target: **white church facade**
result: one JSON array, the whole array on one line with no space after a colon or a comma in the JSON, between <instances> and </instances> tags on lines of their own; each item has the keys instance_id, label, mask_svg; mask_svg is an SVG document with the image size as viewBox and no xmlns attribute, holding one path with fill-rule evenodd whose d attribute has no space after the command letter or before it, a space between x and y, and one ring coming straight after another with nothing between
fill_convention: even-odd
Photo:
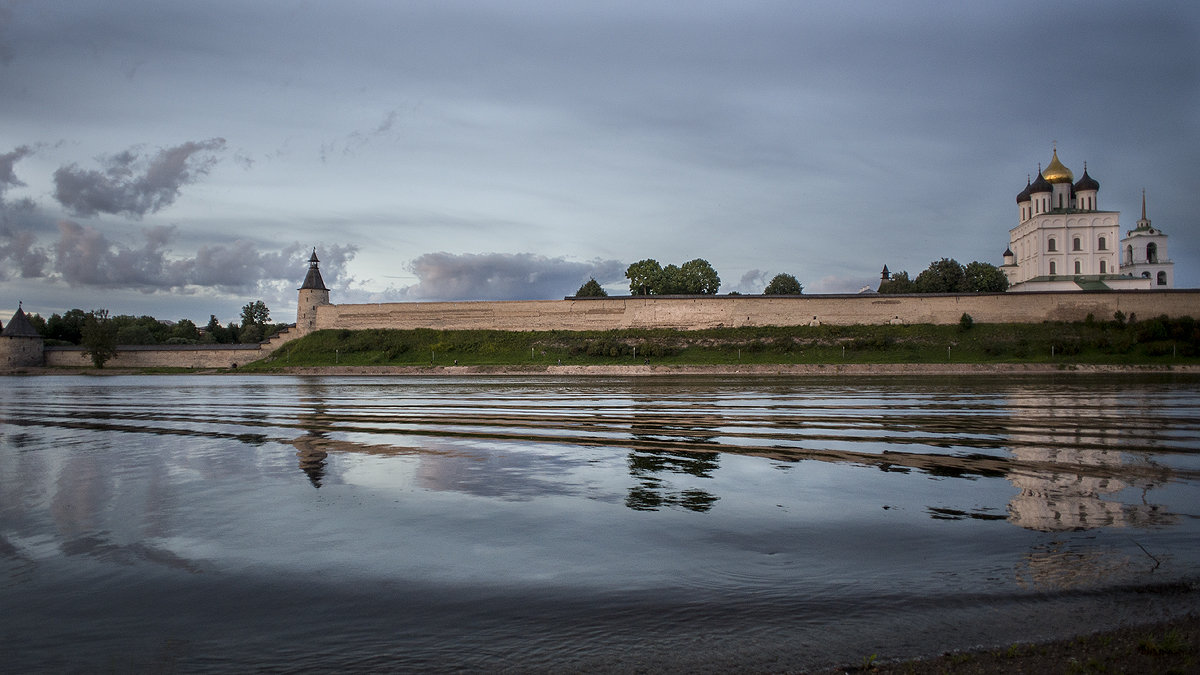
<instances>
[{"instance_id":1,"label":"white church facade","mask_svg":"<svg viewBox=\"0 0 1200 675\"><path fill-rule=\"evenodd\" d=\"M1010 241L1000 268L1008 279L1011 291L1051 291L1173 288L1173 266L1167 256L1166 235L1151 226L1145 215L1145 198L1143 193L1143 212L1136 228L1120 239L1119 212L1100 210L1098 201L1099 183L1089 175L1085 164L1083 176L1075 182L1073 173L1059 160L1055 147L1050 163L1018 194L1019 224L1010 230Z\"/></svg>"}]
</instances>

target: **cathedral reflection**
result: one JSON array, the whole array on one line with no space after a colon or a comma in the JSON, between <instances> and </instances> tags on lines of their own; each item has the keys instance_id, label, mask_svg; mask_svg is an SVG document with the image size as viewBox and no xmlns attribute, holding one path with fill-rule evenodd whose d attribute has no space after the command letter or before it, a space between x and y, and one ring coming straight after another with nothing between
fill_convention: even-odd
<instances>
[{"instance_id":1,"label":"cathedral reflection","mask_svg":"<svg viewBox=\"0 0 1200 675\"><path fill-rule=\"evenodd\" d=\"M1122 407L1113 395L1089 394L1084 405L1077 396L1014 396L1011 401L1018 413L1010 427L1018 430L1009 435L1012 456L1024 468L1009 473L1008 479L1019 491L1009 502L1009 520L1022 528L1047 532L1056 532L1108 527L1151 527L1174 523L1176 516L1148 500L1151 491L1167 483L1168 471L1147 460L1135 461L1129 452L1155 443L1137 434L1134 427L1092 417L1099 410L1116 410Z\"/></svg>"}]
</instances>

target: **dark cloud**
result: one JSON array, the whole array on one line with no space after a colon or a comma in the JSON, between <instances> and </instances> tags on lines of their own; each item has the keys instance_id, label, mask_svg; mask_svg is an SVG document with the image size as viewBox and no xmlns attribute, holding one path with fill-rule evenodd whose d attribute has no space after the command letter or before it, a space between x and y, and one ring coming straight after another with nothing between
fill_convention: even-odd
<instances>
[{"instance_id":1,"label":"dark cloud","mask_svg":"<svg viewBox=\"0 0 1200 675\"><path fill-rule=\"evenodd\" d=\"M20 231L11 233L0 230L0 280L5 280L12 276L11 272L15 267L21 278L37 278L42 276L45 265L50 260L44 248L36 246L36 240L32 233L25 231Z\"/></svg>"},{"instance_id":2,"label":"dark cloud","mask_svg":"<svg viewBox=\"0 0 1200 675\"><path fill-rule=\"evenodd\" d=\"M198 142L190 142L161 150L150 158L135 148L101 159L103 170L84 170L73 164L61 167L54 174L55 198L72 213L79 216L91 216L99 213L118 214L122 213L137 217L152 213L172 204L179 195L181 187L194 182L207 173L218 160L213 154L224 149L225 139L214 138Z\"/></svg>"},{"instance_id":3,"label":"dark cloud","mask_svg":"<svg viewBox=\"0 0 1200 675\"><path fill-rule=\"evenodd\" d=\"M419 279L418 283L405 289L402 295L411 300L504 300L560 298L572 294L591 277L603 285L623 279L626 265L616 260L594 260L587 262L576 262L529 253L505 254L455 254L439 252L425 254L414 260L409 266Z\"/></svg>"},{"instance_id":4,"label":"dark cloud","mask_svg":"<svg viewBox=\"0 0 1200 675\"><path fill-rule=\"evenodd\" d=\"M310 249L300 244L292 244L279 251L263 251L251 242L236 241L228 246L204 246L191 258L170 257L167 247L175 233L175 227L154 227L143 230L144 242L135 248L115 244L93 227L63 220L59 225L60 237L53 247L55 275L73 286L138 289L145 292L164 291L187 291L197 288L207 288L234 293L254 292L278 282L289 283L301 280ZM345 264L354 257L357 247L335 245L319 249L325 278L333 281L344 275Z\"/></svg>"},{"instance_id":5,"label":"dark cloud","mask_svg":"<svg viewBox=\"0 0 1200 675\"><path fill-rule=\"evenodd\" d=\"M36 278L41 276L48 257L45 250L37 246L35 234L25 229L19 229L18 222L35 210L35 203L27 197L13 201L6 198L8 189L26 186L15 174L14 165L21 159L34 153L31 147L23 145L8 153L0 154L0 280L7 280L15 269L21 278Z\"/></svg>"},{"instance_id":6,"label":"dark cloud","mask_svg":"<svg viewBox=\"0 0 1200 675\"><path fill-rule=\"evenodd\" d=\"M17 161L32 154L33 150L28 145L23 145L16 148L12 151L4 154L0 154L0 201L2 201L3 195L9 188L17 186L24 186L25 184L17 178L14 170L14 166Z\"/></svg>"}]
</instances>

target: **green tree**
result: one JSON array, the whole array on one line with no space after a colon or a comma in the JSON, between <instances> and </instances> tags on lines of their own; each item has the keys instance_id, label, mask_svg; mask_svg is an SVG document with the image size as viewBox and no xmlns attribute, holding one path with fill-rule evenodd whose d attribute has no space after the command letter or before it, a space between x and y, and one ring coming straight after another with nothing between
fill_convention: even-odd
<instances>
[{"instance_id":1,"label":"green tree","mask_svg":"<svg viewBox=\"0 0 1200 675\"><path fill-rule=\"evenodd\" d=\"M194 343L199 341L200 337L199 331L193 321L189 319L180 319L170 330L168 340L182 340L186 343Z\"/></svg>"},{"instance_id":2,"label":"green tree","mask_svg":"<svg viewBox=\"0 0 1200 675\"><path fill-rule=\"evenodd\" d=\"M891 275L887 281L882 281L877 291L882 294L899 294L912 293L916 292L914 284L905 270Z\"/></svg>"},{"instance_id":3,"label":"green tree","mask_svg":"<svg viewBox=\"0 0 1200 675\"><path fill-rule=\"evenodd\" d=\"M683 272L679 266L673 264L669 264L662 269L657 286L657 288L652 288L652 293L660 295L667 295L686 294Z\"/></svg>"},{"instance_id":4,"label":"green tree","mask_svg":"<svg viewBox=\"0 0 1200 675\"><path fill-rule=\"evenodd\" d=\"M964 291L971 292L1005 292L1010 284L1004 272L994 265L984 262L974 261L964 266Z\"/></svg>"},{"instance_id":5,"label":"green tree","mask_svg":"<svg viewBox=\"0 0 1200 675\"><path fill-rule=\"evenodd\" d=\"M270 313L269 309L261 299L244 305L241 312L242 321L242 326L245 327L251 324L256 324L261 327L270 322Z\"/></svg>"},{"instance_id":6,"label":"green tree","mask_svg":"<svg viewBox=\"0 0 1200 675\"><path fill-rule=\"evenodd\" d=\"M915 289L917 293L951 293L962 292L964 288L965 274L963 268L956 260L946 258L932 262L926 270L920 273L914 281Z\"/></svg>"},{"instance_id":7,"label":"green tree","mask_svg":"<svg viewBox=\"0 0 1200 675\"><path fill-rule=\"evenodd\" d=\"M584 283L578 290L575 295L577 297L606 297L608 294L593 277L588 282Z\"/></svg>"},{"instance_id":8,"label":"green tree","mask_svg":"<svg viewBox=\"0 0 1200 675\"><path fill-rule=\"evenodd\" d=\"M802 284L793 275L782 273L776 275L769 283L763 292L764 295L797 295L802 294L803 290Z\"/></svg>"},{"instance_id":9,"label":"green tree","mask_svg":"<svg viewBox=\"0 0 1200 675\"><path fill-rule=\"evenodd\" d=\"M97 309L87 314L82 328L81 343L84 348L84 354L89 356L96 368L103 368L105 363L116 355L116 333L107 309Z\"/></svg>"},{"instance_id":10,"label":"green tree","mask_svg":"<svg viewBox=\"0 0 1200 675\"><path fill-rule=\"evenodd\" d=\"M31 324L43 338L47 337L47 324L45 319L38 314L34 313L25 315Z\"/></svg>"},{"instance_id":11,"label":"green tree","mask_svg":"<svg viewBox=\"0 0 1200 675\"><path fill-rule=\"evenodd\" d=\"M720 285L720 278L709 262L703 259L695 259L684 263L680 268L680 279L679 286L682 292L688 294L697 294L714 295L718 292Z\"/></svg>"},{"instance_id":12,"label":"green tree","mask_svg":"<svg viewBox=\"0 0 1200 675\"><path fill-rule=\"evenodd\" d=\"M221 325L215 315L210 315L210 319L205 328L205 336L213 342L224 344L233 342L233 338L225 327Z\"/></svg>"},{"instance_id":13,"label":"green tree","mask_svg":"<svg viewBox=\"0 0 1200 675\"><path fill-rule=\"evenodd\" d=\"M49 339L61 340L68 343L77 345L81 343L83 326L87 318L87 313L80 309L72 309L61 315L56 313L51 315L50 319L47 321L45 337Z\"/></svg>"},{"instance_id":14,"label":"green tree","mask_svg":"<svg viewBox=\"0 0 1200 675\"><path fill-rule=\"evenodd\" d=\"M238 334L238 342L243 343L251 343L260 342L265 338L263 325L256 323L243 324Z\"/></svg>"},{"instance_id":15,"label":"green tree","mask_svg":"<svg viewBox=\"0 0 1200 675\"><path fill-rule=\"evenodd\" d=\"M154 334L143 325L137 323L120 326L114 321L116 344L129 345L149 345L158 344Z\"/></svg>"},{"instance_id":16,"label":"green tree","mask_svg":"<svg viewBox=\"0 0 1200 675\"><path fill-rule=\"evenodd\" d=\"M169 336L169 327L152 316L145 315L137 317L130 315L118 315L111 318L112 325L116 335L117 344L125 344L148 345L159 344Z\"/></svg>"},{"instance_id":17,"label":"green tree","mask_svg":"<svg viewBox=\"0 0 1200 675\"><path fill-rule=\"evenodd\" d=\"M630 292L634 295L648 295L657 291L661 281L662 269L658 262L653 259L646 259L630 264L624 276L630 280Z\"/></svg>"}]
</instances>

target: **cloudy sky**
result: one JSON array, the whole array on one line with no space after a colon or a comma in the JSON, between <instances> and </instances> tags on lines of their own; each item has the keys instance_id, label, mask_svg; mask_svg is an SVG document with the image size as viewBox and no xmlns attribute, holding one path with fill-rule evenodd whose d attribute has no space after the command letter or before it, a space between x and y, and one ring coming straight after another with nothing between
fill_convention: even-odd
<instances>
[{"instance_id":1,"label":"cloudy sky","mask_svg":"<svg viewBox=\"0 0 1200 675\"><path fill-rule=\"evenodd\" d=\"M1200 287L1200 4L1189 2L733 2L319 1L0 0L0 314L6 321L19 300L44 316L74 307L205 322L211 313L228 322L250 300L265 299L277 321L291 320L308 253L316 246L334 302L562 298L593 275L613 293L628 293L624 267L647 256L669 264L704 257L721 275L723 291L759 292L774 273L792 273L810 293L852 292L877 282L882 265L915 274L940 257L999 263L1017 216L1015 196L1057 145L1061 160L1079 176L1085 163L1101 185L1100 208L1121 211L1123 229L1134 226L1144 187L1152 221L1167 232L1178 287Z\"/></svg>"}]
</instances>

